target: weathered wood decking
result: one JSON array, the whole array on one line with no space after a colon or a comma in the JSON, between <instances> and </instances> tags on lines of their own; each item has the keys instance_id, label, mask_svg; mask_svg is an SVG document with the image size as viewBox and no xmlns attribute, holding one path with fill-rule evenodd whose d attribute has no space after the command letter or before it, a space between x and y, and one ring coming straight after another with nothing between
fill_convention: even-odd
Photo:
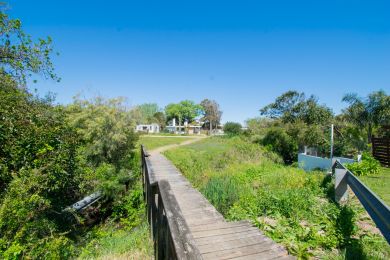
<instances>
[{"instance_id":1,"label":"weathered wood decking","mask_svg":"<svg viewBox=\"0 0 390 260\"><path fill-rule=\"evenodd\" d=\"M258 228L254 227L247 221L235 222L227 222L223 217L205 198L202 194L192 187L188 180L181 174L173 164L160 153L162 149L150 152L146 160L150 173L151 182L158 181L164 179L168 181L184 217L203 259L270 259L289 258L294 259L294 257L288 255L285 249L264 235Z\"/></svg>"}]
</instances>

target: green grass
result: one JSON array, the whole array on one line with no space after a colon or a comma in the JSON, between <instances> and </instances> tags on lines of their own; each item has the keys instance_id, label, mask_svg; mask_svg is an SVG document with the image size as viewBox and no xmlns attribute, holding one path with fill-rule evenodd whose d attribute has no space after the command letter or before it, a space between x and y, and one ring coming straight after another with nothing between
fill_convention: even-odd
<instances>
[{"instance_id":1,"label":"green grass","mask_svg":"<svg viewBox=\"0 0 390 260\"><path fill-rule=\"evenodd\" d=\"M141 133L142 136L171 136L175 137L182 136L191 136L188 134L179 134L171 133L161 132L159 133L150 133L144 134L146 133Z\"/></svg>"},{"instance_id":2,"label":"green grass","mask_svg":"<svg viewBox=\"0 0 390 260\"><path fill-rule=\"evenodd\" d=\"M145 223L130 231L125 229L117 228L111 224L95 229L91 234L92 238L89 242L86 247L84 247L78 259L97 259L101 258L108 259L151 259L153 254L153 246L150 237L150 231L147 223Z\"/></svg>"},{"instance_id":3,"label":"green grass","mask_svg":"<svg viewBox=\"0 0 390 260\"><path fill-rule=\"evenodd\" d=\"M390 247L382 236L375 234L369 230L361 230L357 222L362 220L365 225L364 211L359 204L354 203L344 206L340 206L333 202L333 181L322 172L315 172L307 173L302 170L280 164L280 158L262 147L240 138L212 137L196 143L166 151L165 154L183 173L227 219L234 220L249 219L267 235L287 248L290 253L301 258L315 257L332 259L336 258L343 259L388 259L390 255Z\"/></svg>"},{"instance_id":4,"label":"green grass","mask_svg":"<svg viewBox=\"0 0 390 260\"><path fill-rule=\"evenodd\" d=\"M191 140L193 138L189 137L180 137L174 136L158 137L154 137L145 135L141 135L140 138L139 143L144 145L145 146L147 150L152 150L163 146L175 144L179 144L185 141Z\"/></svg>"},{"instance_id":5,"label":"green grass","mask_svg":"<svg viewBox=\"0 0 390 260\"><path fill-rule=\"evenodd\" d=\"M382 167L380 172L378 175L364 176L359 176L359 179L364 183L374 192L388 205L390 205L390 168L386 168Z\"/></svg>"}]
</instances>

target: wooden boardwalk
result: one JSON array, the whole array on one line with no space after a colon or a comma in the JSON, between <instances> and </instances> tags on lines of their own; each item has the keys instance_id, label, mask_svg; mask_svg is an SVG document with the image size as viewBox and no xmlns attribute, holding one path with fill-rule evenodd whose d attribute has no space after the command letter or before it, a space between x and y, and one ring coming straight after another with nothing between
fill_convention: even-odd
<instances>
[{"instance_id":1,"label":"wooden boardwalk","mask_svg":"<svg viewBox=\"0 0 390 260\"><path fill-rule=\"evenodd\" d=\"M281 258L288 259L296 259L288 254L285 249L263 234L258 228L254 227L248 221L232 222L227 222L223 217L207 200L202 194L192 187L188 180L181 174L173 164L160 153L164 149L160 149L155 151L151 151L146 159L146 162L150 171L151 182L164 179L168 181L181 210L187 224L203 259L277 259Z\"/></svg>"}]
</instances>

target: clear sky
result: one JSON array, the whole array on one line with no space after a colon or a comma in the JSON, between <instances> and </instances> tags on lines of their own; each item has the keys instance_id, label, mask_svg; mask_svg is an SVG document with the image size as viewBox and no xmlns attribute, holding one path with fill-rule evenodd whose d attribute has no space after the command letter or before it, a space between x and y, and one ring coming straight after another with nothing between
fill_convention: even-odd
<instances>
[{"instance_id":1,"label":"clear sky","mask_svg":"<svg viewBox=\"0 0 390 260\"><path fill-rule=\"evenodd\" d=\"M37 37L52 36L55 49L61 54L54 59L57 72L62 79L60 83L41 80L32 86L43 94L49 91L57 93L57 102L70 103L74 95L80 93L86 97L101 95L108 97L125 96L131 106L146 102L156 102L162 107L171 102L189 99L199 102L204 98L216 99L224 112L223 121L242 121L260 114L258 110L284 92L292 89L315 95L337 113L346 105L340 102L343 94L353 92L363 96L372 91L382 89L390 93L390 1L353 1L333 0L285 1L278 0L260 1L165 0L157 1L121 1L53 0L47 1L33 0L9 0L11 17L21 18L25 32Z\"/></svg>"}]
</instances>

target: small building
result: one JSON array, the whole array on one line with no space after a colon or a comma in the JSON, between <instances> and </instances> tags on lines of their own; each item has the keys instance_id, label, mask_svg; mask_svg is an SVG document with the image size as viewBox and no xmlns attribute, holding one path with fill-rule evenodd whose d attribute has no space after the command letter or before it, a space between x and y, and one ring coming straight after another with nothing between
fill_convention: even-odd
<instances>
[{"instance_id":1,"label":"small building","mask_svg":"<svg viewBox=\"0 0 390 260\"><path fill-rule=\"evenodd\" d=\"M180 126L176 125L176 121L177 120L173 119L168 126L165 127L166 130L171 133L178 134L185 134L196 135L200 135L201 133L202 126L201 123L196 122L190 123L185 122L184 125Z\"/></svg>"},{"instance_id":2,"label":"small building","mask_svg":"<svg viewBox=\"0 0 390 260\"><path fill-rule=\"evenodd\" d=\"M153 133L159 133L160 131L160 126L158 124L154 123L152 124L144 124L146 125L141 124L136 126L136 132Z\"/></svg>"},{"instance_id":3,"label":"small building","mask_svg":"<svg viewBox=\"0 0 390 260\"><path fill-rule=\"evenodd\" d=\"M200 125L188 125L187 128L188 134L191 134L198 135L202 132L201 131L202 126Z\"/></svg>"}]
</instances>

